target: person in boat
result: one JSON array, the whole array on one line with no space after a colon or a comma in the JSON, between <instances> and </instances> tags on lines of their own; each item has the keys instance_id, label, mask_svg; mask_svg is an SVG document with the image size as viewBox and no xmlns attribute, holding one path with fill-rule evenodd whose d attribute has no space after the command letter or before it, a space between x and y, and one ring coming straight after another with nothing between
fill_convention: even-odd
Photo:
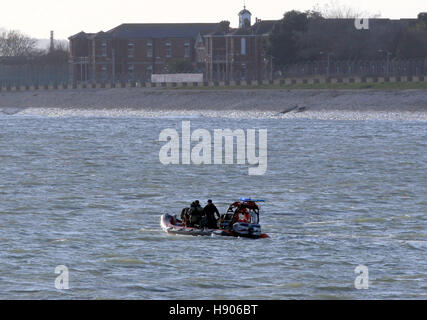
<instances>
[{"instance_id":1,"label":"person in boat","mask_svg":"<svg viewBox=\"0 0 427 320\"><path fill-rule=\"evenodd\" d=\"M207 222L207 228L211 229L215 229L218 228L218 219L220 218L220 214L217 208L213 203L212 200L209 199L206 206L204 207L203 212L206 218ZM216 213L217 217L214 217Z\"/></svg>"},{"instance_id":2,"label":"person in boat","mask_svg":"<svg viewBox=\"0 0 427 320\"><path fill-rule=\"evenodd\" d=\"M189 215L189 225L192 227L201 227L202 217L203 213L203 209L200 204L199 200L195 200L190 206Z\"/></svg>"}]
</instances>

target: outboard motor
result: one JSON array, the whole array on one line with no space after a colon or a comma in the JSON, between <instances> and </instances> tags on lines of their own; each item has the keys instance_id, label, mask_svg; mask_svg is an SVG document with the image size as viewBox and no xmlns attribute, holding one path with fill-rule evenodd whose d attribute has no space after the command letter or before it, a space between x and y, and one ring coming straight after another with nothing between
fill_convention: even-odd
<instances>
[{"instance_id":1,"label":"outboard motor","mask_svg":"<svg viewBox=\"0 0 427 320\"><path fill-rule=\"evenodd\" d=\"M257 238L261 236L261 226L258 224L251 224L242 222L238 222L234 224L232 229L235 234L239 236L255 238Z\"/></svg>"}]
</instances>

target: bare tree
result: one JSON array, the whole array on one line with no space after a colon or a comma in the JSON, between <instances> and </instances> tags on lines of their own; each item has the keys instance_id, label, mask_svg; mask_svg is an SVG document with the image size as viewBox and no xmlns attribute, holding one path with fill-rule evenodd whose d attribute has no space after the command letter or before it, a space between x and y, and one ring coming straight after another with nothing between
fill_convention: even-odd
<instances>
[{"instance_id":1,"label":"bare tree","mask_svg":"<svg viewBox=\"0 0 427 320\"><path fill-rule=\"evenodd\" d=\"M331 18L345 19L354 18L378 18L382 15L379 13L372 13L362 10L358 8L354 8L341 3L339 0L330 0L329 3L322 5L324 6L316 5L313 10L321 13L324 18Z\"/></svg>"},{"instance_id":2,"label":"bare tree","mask_svg":"<svg viewBox=\"0 0 427 320\"><path fill-rule=\"evenodd\" d=\"M44 51L43 55L42 60L46 61L46 63L51 64L60 64L67 63L69 55L69 48L68 41L62 40L55 40L54 43L53 48L49 47Z\"/></svg>"},{"instance_id":3,"label":"bare tree","mask_svg":"<svg viewBox=\"0 0 427 320\"><path fill-rule=\"evenodd\" d=\"M18 31L14 30L4 31L0 33L0 56L5 56L9 57L14 56L28 56L35 52L36 45L37 41L34 39L25 35Z\"/></svg>"},{"instance_id":4,"label":"bare tree","mask_svg":"<svg viewBox=\"0 0 427 320\"><path fill-rule=\"evenodd\" d=\"M55 40L54 43L54 50L61 51L69 52L69 42L66 40Z\"/></svg>"}]
</instances>

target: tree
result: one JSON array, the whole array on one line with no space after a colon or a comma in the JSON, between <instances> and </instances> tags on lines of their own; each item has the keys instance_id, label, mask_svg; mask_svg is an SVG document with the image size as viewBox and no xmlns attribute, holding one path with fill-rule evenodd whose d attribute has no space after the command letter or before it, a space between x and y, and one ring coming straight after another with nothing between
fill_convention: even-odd
<instances>
[{"instance_id":1,"label":"tree","mask_svg":"<svg viewBox=\"0 0 427 320\"><path fill-rule=\"evenodd\" d=\"M405 34L400 37L398 43L396 50L396 57L399 59L425 59L427 56L426 54L427 50L427 32L423 30L419 30L415 28L411 28L405 32Z\"/></svg>"},{"instance_id":2,"label":"tree","mask_svg":"<svg viewBox=\"0 0 427 320\"><path fill-rule=\"evenodd\" d=\"M45 64L56 65L66 64L68 62L69 56L69 49L68 42L66 41L62 41L56 40L55 39L53 48L50 48L50 46L44 50L40 56L39 55L39 60Z\"/></svg>"},{"instance_id":3,"label":"tree","mask_svg":"<svg viewBox=\"0 0 427 320\"><path fill-rule=\"evenodd\" d=\"M418 21L417 26L418 30L427 30L427 12L422 12L418 14Z\"/></svg>"},{"instance_id":4,"label":"tree","mask_svg":"<svg viewBox=\"0 0 427 320\"><path fill-rule=\"evenodd\" d=\"M276 63L282 66L291 63L297 62L300 58L298 55L299 47L298 47L301 34L307 31L309 18L319 18L318 13L314 14L311 12L290 11L285 13L283 19L274 25L272 32L267 41L266 46L266 52L275 59Z\"/></svg>"},{"instance_id":5,"label":"tree","mask_svg":"<svg viewBox=\"0 0 427 320\"><path fill-rule=\"evenodd\" d=\"M382 15L379 13L372 13L356 8L351 7L341 3L339 0L330 0L330 2L325 4L322 6L316 5L313 10L320 12L324 18L333 19L333 18L338 19L342 19L365 18L378 18Z\"/></svg>"},{"instance_id":6,"label":"tree","mask_svg":"<svg viewBox=\"0 0 427 320\"><path fill-rule=\"evenodd\" d=\"M344 61L351 62L363 60L412 59L422 59L427 57L427 13L420 13L415 21L401 21L397 23L389 23L385 20L377 21L372 21L371 28L361 32L355 28L354 18L376 16L349 7L334 5L329 5L328 10L317 8L311 11L302 12L294 11L288 12L284 15L283 19L276 23L265 45L266 54L273 57L275 67L306 62L323 60ZM331 1L332 4L336 4L338 1ZM331 19L324 18L324 16L331 17Z\"/></svg>"},{"instance_id":7,"label":"tree","mask_svg":"<svg viewBox=\"0 0 427 320\"><path fill-rule=\"evenodd\" d=\"M396 36L396 50L395 48L396 57L402 59L423 59L427 58L427 13L420 13L418 16L418 20L416 24L410 24L399 33Z\"/></svg>"},{"instance_id":8,"label":"tree","mask_svg":"<svg viewBox=\"0 0 427 320\"><path fill-rule=\"evenodd\" d=\"M37 41L36 40L25 35L18 31L14 30L4 31L0 33L0 56L14 57L18 56L29 56L33 54L36 50L36 45Z\"/></svg>"},{"instance_id":9,"label":"tree","mask_svg":"<svg viewBox=\"0 0 427 320\"><path fill-rule=\"evenodd\" d=\"M223 33L228 33L230 30L230 22L225 20L224 20L219 23L219 27L220 31L225 32Z\"/></svg>"},{"instance_id":10,"label":"tree","mask_svg":"<svg viewBox=\"0 0 427 320\"><path fill-rule=\"evenodd\" d=\"M314 20L317 19L324 19L324 17L322 13L320 11L316 10L312 9L314 10L308 10L305 12L307 15L308 19Z\"/></svg>"}]
</instances>

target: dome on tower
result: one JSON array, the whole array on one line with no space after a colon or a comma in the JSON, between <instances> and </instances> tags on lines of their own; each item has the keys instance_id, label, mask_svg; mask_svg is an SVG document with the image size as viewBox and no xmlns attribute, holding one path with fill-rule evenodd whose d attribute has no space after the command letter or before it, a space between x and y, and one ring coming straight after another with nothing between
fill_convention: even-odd
<instances>
[{"instance_id":1,"label":"dome on tower","mask_svg":"<svg viewBox=\"0 0 427 320\"><path fill-rule=\"evenodd\" d=\"M251 17L252 15L250 11L246 9L246 6L244 6L244 9L240 11L238 15L239 17L239 28L246 28L251 26Z\"/></svg>"},{"instance_id":2,"label":"dome on tower","mask_svg":"<svg viewBox=\"0 0 427 320\"><path fill-rule=\"evenodd\" d=\"M252 15L250 11L246 9L246 7L244 7L244 9L239 12L239 15L242 15L247 14Z\"/></svg>"}]
</instances>

